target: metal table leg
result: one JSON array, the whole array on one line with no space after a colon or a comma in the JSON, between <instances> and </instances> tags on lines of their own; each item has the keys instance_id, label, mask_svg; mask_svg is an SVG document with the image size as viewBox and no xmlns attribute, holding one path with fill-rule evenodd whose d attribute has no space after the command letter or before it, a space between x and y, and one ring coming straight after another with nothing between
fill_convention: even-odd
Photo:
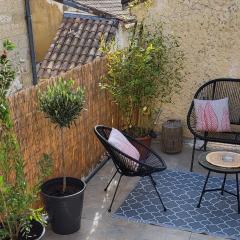
<instances>
[{"instance_id":1,"label":"metal table leg","mask_svg":"<svg viewBox=\"0 0 240 240\"><path fill-rule=\"evenodd\" d=\"M239 186L238 177L238 173L236 173L236 179L237 191L237 195L238 209L238 215L240 212L240 208L239 195Z\"/></svg>"},{"instance_id":2,"label":"metal table leg","mask_svg":"<svg viewBox=\"0 0 240 240\"><path fill-rule=\"evenodd\" d=\"M207 184L210 174L211 171L209 170L206 178L202 192L200 197L199 202L197 206L197 208L200 208L200 206L202 199L203 195L204 195Z\"/></svg>"},{"instance_id":3,"label":"metal table leg","mask_svg":"<svg viewBox=\"0 0 240 240\"><path fill-rule=\"evenodd\" d=\"M227 173L225 173L224 176L224 178L221 189L223 189L221 191L221 195L223 195L225 185Z\"/></svg>"}]
</instances>

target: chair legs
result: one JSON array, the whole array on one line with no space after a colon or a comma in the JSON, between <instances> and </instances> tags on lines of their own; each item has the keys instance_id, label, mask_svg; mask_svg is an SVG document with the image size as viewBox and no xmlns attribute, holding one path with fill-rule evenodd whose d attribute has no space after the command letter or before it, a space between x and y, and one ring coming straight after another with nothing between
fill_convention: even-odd
<instances>
[{"instance_id":1,"label":"chair legs","mask_svg":"<svg viewBox=\"0 0 240 240\"><path fill-rule=\"evenodd\" d=\"M205 140L204 143L204 151L207 151L207 145L208 141Z\"/></svg>"},{"instance_id":2,"label":"chair legs","mask_svg":"<svg viewBox=\"0 0 240 240\"><path fill-rule=\"evenodd\" d=\"M195 152L196 142L196 138L194 135L194 141L193 145L192 156L190 169L191 173L193 169L194 158Z\"/></svg>"},{"instance_id":3,"label":"chair legs","mask_svg":"<svg viewBox=\"0 0 240 240\"><path fill-rule=\"evenodd\" d=\"M149 176L151 180L151 182L156 192L163 207L164 211L168 210L165 208L167 207L165 207L160 195L160 194L157 189L156 186L157 185L152 176L153 175L149 175Z\"/></svg>"},{"instance_id":4,"label":"chair legs","mask_svg":"<svg viewBox=\"0 0 240 240\"><path fill-rule=\"evenodd\" d=\"M116 175L117 174L117 170L116 170L110 181L108 183L104 190L104 191L108 191L107 190L112 181Z\"/></svg>"},{"instance_id":5,"label":"chair legs","mask_svg":"<svg viewBox=\"0 0 240 240\"><path fill-rule=\"evenodd\" d=\"M221 189L221 195L223 195L224 191L225 184L227 175L227 174L226 172L224 175L224 178Z\"/></svg>"},{"instance_id":6,"label":"chair legs","mask_svg":"<svg viewBox=\"0 0 240 240\"><path fill-rule=\"evenodd\" d=\"M157 185L152 176L153 175L149 175L151 182L155 190L162 205L165 212L167 210L161 198L160 194L157 189L156 185ZM116 196L117 191L119 187L121 179L123 175L120 175L120 177L117 184L112 200L110 206L108 210L108 212L111 212L111 209ZM106 191L108 187L114 178L117 172L118 171L116 171L113 176L104 190Z\"/></svg>"},{"instance_id":7,"label":"chair legs","mask_svg":"<svg viewBox=\"0 0 240 240\"><path fill-rule=\"evenodd\" d=\"M110 206L108 210L108 212L111 212L111 209L116 195L120 182L123 175L122 176L121 174L119 179L114 193Z\"/></svg>"}]
</instances>

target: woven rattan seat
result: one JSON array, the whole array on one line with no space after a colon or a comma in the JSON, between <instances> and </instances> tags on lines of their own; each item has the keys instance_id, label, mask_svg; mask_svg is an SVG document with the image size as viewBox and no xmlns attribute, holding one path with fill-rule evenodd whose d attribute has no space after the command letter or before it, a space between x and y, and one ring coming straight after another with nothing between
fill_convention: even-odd
<instances>
[{"instance_id":1,"label":"woven rattan seat","mask_svg":"<svg viewBox=\"0 0 240 240\"><path fill-rule=\"evenodd\" d=\"M213 100L222 99L227 97L229 102L230 123L231 123L233 130L232 132L200 132L196 130L196 119L194 105L194 101L192 101L187 117L187 121L188 127L194 137L194 141L192 154L192 158L190 170L192 171L193 167L195 148L196 144L196 140L199 139L204 141L204 150L206 150L207 142L216 142L230 144L235 144L240 145L240 79L223 78L219 79L212 80L206 83L199 88L195 94L194 99L209 100Z\"/></svg>"},{"instance_id":2,"label":"woven rattan seat","mask_svg":"<svg viewBox=\"0 0 240 240\"><path fill-rule=\"evenodd\" d=\"M111 132L112 128L103 126L96 126L94 130L96 135L105 148L109 154L116 168L116 171L105 189L105 192L118 171L120 177L112 201L108 211L111 211L112 204L113 202L122 176L134 177L135 176L141 176L139 177L149 176L152 184L163 206L164 210L166 209L162 201L159 193L156 187L156 183L152 176L153 173L162 171L166 169L166 165L163 159L156 153L151 149L141 143L128 135L122 132L127 139L137 148L140 146L144 148L148 151L148 157L144 160L137 160L125 154L116 148L107 141ZM137 163L137 167L135 167L136 165Z\"/></svg>"}]
</instances>

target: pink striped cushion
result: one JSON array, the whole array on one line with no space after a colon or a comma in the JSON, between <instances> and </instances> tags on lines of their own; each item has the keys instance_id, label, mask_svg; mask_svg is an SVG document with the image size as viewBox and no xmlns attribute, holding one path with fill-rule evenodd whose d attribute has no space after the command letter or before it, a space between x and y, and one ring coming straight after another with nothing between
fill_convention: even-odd
<instances>
[{"instance_id":1,"label":"pink striped cushion","mask_svg":"<svg viewBox=\"0 0 240 240\"><path fill-rule=\"evenodd\" d=\"M215 100L202 100L194 99L194 103L196 118L196 127L197 131L216 132L231 132L229 113L228 98L223 98L225 99Z\"/></svg>"},{"instance_id":2,"label":"pink striped cushion","mask_svg":"<svg viewBox=\"0 0 240 240\"><path fill-rule=\"evenodd\" d=\"M140 154L138 150L133 146L121 132L114 128L112 128L108 141L111 144L116 148L125 154L131 157L136 160L139 160L140 156ZM124 160L124 164L129 168L134 171L136 171L139 165L139 164L126 158Z\"/></svg>"}]
</instances>

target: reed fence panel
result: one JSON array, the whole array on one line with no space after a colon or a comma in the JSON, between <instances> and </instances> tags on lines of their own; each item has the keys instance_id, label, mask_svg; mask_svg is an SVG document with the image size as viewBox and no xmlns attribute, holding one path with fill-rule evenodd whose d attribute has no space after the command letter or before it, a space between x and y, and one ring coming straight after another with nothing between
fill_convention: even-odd
<instances>
[{"instance_id":1,"label":"reed fence panel","mask_svg":"<svg viewBox=\"0 0 240 240\"><path fill-rule=\"evenodd\" d=\"M86 176L90 170L94 168L98 162L103 152L103 149L94 134L93 129L95 125L102 124L117 127L119 126L119 113L116 105L111 101L111 97L104 91L99 88L99 83L101 78L106 72L106 59L102 58L88 64L74 69L61 76L65 79L74 79L77 86L83 86L86 91L86 103L85 107L87 110L83 112L76 122L76 126L72 126L71 128L64 131L64 141L67 176L79 177ZM54 173L52 177L62 176L61 170L60 131L39 111L38 102L38 91L45 89L47 85L51 84L57 80L57 78L41 81L37 86L26 89L19 92L9 98L9 102L16 133L26 165L25 169L30 182L33 183L37 172L37 163L44 153L51 154L54 164Z\"/></svg>"}]
</instances>

